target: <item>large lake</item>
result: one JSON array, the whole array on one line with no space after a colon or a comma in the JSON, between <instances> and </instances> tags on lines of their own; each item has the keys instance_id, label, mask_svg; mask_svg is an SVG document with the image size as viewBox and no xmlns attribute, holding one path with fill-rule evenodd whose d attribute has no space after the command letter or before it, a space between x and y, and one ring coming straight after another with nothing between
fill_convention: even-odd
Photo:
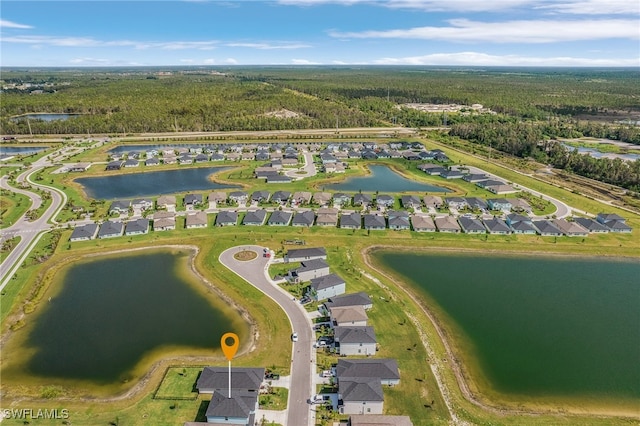
<instances>
[{"instance_id":1,"label":"large lake","mask_svg":"<svg viewBox=\"0 0 640 426\"><path fill-rule=\"evenodd\" d=\"M48 146L6 146L0 143L0 155L18 155L31 154L39 152L45 150L49 148Z\"/></svg>"},{"instance_id":2,"label":"large lake","mask_svg":"<svg viewBox=\"0 0 640 426\"><path fill-rule=\"evenodd\" d=\"M506 399L525 401L540 399L556 403L560 400L588 400L595 404L640 404L640 262L623 260L492 256L453 254L422 254L375 252L375 258L395 273L405 278L419 290L439 317L451 326L450 331L474 382L490 394L497 394Z\"/></svg>"},{"instance_id":3,"label":"large lake","mask_svg":"<svg viewBox=\"0 0 640 426\"><path fill-rule=\"evenodd\" d=\"M106 176L78 178L74 181L83 186L88 197L95 199L110 199L127 198L168 194L187 191L208 190L231 188L238 188L238 186L212 182L209 177L213 174L230 169L230 167L207 167L203 168L191 168L141 173L115 174Z\"/></svg>"},{"instance_id":4,"label":"large lake","mask_svg":"<svg viewBox=\"0 0 640 426\"><path fill-rule=\"evenodd\" d=\"M324 188L337 191L390 192L394 193L407 192L449 192L448 189L408 179L393 171L390 167L383 165L369 165L370 174L363 177L355 177L349 178L343 182L325 186Z\"/></svg>"},{"instance_id":5,"label":"large lake","mask_svg":"<svg viewBox=\"0 0 640 426\"><path fill-rule=\"evenodd\" d=\"M238 313L228 308L219 297L207 293L188 267L189 253L165 250L145 251L125 255L101 257L79 263L68 268L61 283L56 284L60 289L45 306L28 336L25 346L33 353L24 368L29 375L82 381L107 385L120 382L144 373L146 369L134 372L135 365L155 351L172 350L187 355L207 353L212 356L218 348L221 336L226 332L233 331L244 337L249 329Z\"/></svg>"}]
</instances>

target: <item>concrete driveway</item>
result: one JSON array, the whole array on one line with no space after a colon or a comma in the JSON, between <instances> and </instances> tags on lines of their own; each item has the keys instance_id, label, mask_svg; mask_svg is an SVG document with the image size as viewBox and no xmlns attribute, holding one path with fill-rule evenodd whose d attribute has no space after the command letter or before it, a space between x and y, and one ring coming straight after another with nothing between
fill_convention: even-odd
<instances>
[{"instance_id":1,"label":"concrete driveway","mask_svg":"<svg viewBox=\"0 0 640 426\"><path fill-rule=\"evenodd\" d=\"M315 391L312 378L316 371L315 352L312 347L314 339L311 322L302 306L297 302L293 300L292 296L272 281L268 275L268 267L273 257L273 252L270 258L263 257L264 247L253 245L243 245L228 249L221 253L219 259L222 264L275 301L286 312L293 330L282 330L283 333L291 334L294 330L298 335L298 341L292 344L292 355L288 407L286 411L286 425L314 425L311 414L311 406L306 402ZM234 254L245 250L255 251L259 256L251 261L239 261L234 258Z\"/></svg>"}]
</instances>

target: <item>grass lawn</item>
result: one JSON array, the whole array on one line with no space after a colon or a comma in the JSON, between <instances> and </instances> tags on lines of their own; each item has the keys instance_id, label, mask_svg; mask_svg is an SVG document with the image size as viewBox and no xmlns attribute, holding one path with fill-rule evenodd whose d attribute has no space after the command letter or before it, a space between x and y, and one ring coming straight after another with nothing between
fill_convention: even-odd
<instances>
[{"instance_id":1,"label":"grass lawn","mask_svg":"<svg viewBox=\"0 0 640 426\"><path fill-rule=\"evenodd\" d=\"M154 395L154 399L196 399L198 395L197 391L195 387L197 379L202 371L202 367L178 366L172 366L167 368L161 383Z\"/></svg>"},{"instance_id":2,"label":"grass lawn","mask_svg":"<svg viewBox=\"0 0 640 426\"><path fill-rule=\"evenodd\" d=\"M0 197L2 200L0 204L0 228L6 228L10 226L14 223L30 208L31 202L28 196L4 189L0 189Z\"/></svg>"},{"instance_id":3,"label":"grass lawn","mask_svg":"<svg viewBox=\"0 0 640 426\"><path fill-rule=\"evenodd\" d=\"M288 394L288 389L279 387L271 387L269 394L261 394L259 397L259 405L261 409L270 410L275 410L279 411L283 410L287 408Z\"/></svg>"}]
</instances>

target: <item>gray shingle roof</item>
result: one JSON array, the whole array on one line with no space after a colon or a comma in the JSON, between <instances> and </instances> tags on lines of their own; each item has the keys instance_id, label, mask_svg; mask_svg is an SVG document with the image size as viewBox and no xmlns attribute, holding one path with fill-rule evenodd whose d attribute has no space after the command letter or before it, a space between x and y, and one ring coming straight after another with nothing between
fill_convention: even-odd
<instances>
[{"instance_id":1,"label":"gray shingle roof","mask_svg":"<svg viewBox=\"0 0 640 426\"><path fill-rule=\"evenodd\" d=\"M325 276L311 279L311 287L317 291L333 287L345 283L345 282L342 278L335 274L330 274Z\"/></svg>"},{"instance_id":2,"label":"gray shingle roof","mask_svg":"<svg viewBox=\"0 0 640 426\"><path fill-rule=\"evenodd\" d=\"M458 217L458 221L461 227L465 233L476 233L481 232L483 233L487 231L485 227L480 220L474 218L462 217Z\"/></svg>"},{"instance_id":3,"label":"gray shingle roof","mask_svg":"<svg viewBox=\"0 0 640 426\"><path fill-rule=\"evenodd\" d=\"M341 343L360 343L369 344L377 342L375 333L373 327L369 326L337 326L334 328L335 340Z\"/></svg>"},{"instance_id":4,"label":"gray shingle roof","mask_svg":"<svg viewBox=\"0 0 640 426\"><path fill-rule=\"evenodd\" d=\"M357 292L359 293L354 293L341 295L329 298L327 302L325 302L325 307L328 309L335 307L362 306L367 306L372 305L372 301L366 293L362 292Z\"/></svg>"},{"instance_id":5,"label":"gray shingle roof","mask_svg":"<svg viewBox=\"0 0 640 426\"><path fill-rule=\"evenodd\" d=\"M326 252L325 248L321 247L312 247L314 248L290 249L289 249L287 253L287 257L292 258L303 258L322 257L326 257Z\"/></svg>"},{"instance_id":6,"label":"gray shingle roof","mask_svg":"<svg viewBox=\"0 0 640 426\"><path fill-rule=\"evenodd\" d=\"M345 215L341 215L339 220L340 222L340 227L351 227L360 228L361 226L361 218L362 218L361 214L357 213L353 213L351 214Z\"/></svg>"},{"instance_id":7,"label":"gray shingle roof","mask_svg":"<svg viewBox=\"0 0 640 426\"><path fill-rule=\"evenodd\" d=\"M237 390L258 390L264 379L265 372L264 368L253 368L233 367L231 373L232 389ZM204 389L217 389L224 390L228 389L228 367L205 367L199 377L196 384L196 388L200 391Z\"/></svg>"},{"instance_id":8,"label":"gray shingle roof","mask_svg":"<svg viewBox=\"0 0 640 426\"><path fill-rule=\"evenodd\" d=\"M380 381L373 378L354 378L356 379L344 380L339 381L339 393L342 397L343 401L351 402L361 401L382 402L384 399L382 388Z\"/></svg>"},{"instance_id":9,"label":"gray shingle roof","mask_svg":"<svg viewBox=\"0 0 640 426\"><path fill-rule=\"evenodd\" d=\"M367 359L339 359L337 365L336 370L338 381L345 380L350 380L356 378L377 378L383 380L396 380L400 378L397 362L395 359L389 359L369 358Z\"/></svg>"},{"instance_id":10,"label":"gray shingle roof","mask_svg":"<svg viewBox=\"0 0 640 426\"><path fill-rule=\"evenodd\" d=\"M135 220L127 222L125 228L125 233L127 234L144 233L148 232L149 224L149 220L145 218L140 218Z\"/></svg>"},{"instance_id":11,"label":"gray shingle roof","mask_svg":"<svg viewBox=\"0 0 640 426\"><path fill-rule=\"evenodd\" d=\"M370 214L366 214L365 216L364 214L364 225L365 229L374 228L386 228L386 224L384 216ZM342 227L342 222L341 225Z\"/></svg>"},{"instance_id":12,"label":"gray shingle roof","mask_svg":"<svg viewBox=\"0 0 640 426\"><path fill-rule=\"evenodd\" d=\"M293 218L292 225L313 225L315 218L315 214L313 211L309 210L307 211L301 212L297 212L294 216Z\"/></svg>"},{"instance_id":13,"label":"gray shingle roof","mask_svg":"<svg viewBox=\"0 0 640 426\"><path fill-rule=\"evenodd\" d=\"M98 228L98 225L94 223L86 224L75 227L70 238L71 240L78 239L90 239L94 237Z\"/></svg>"},{"instance_id":14,"label":"gray shingle roof","mask_svg":"<svg viewBox=\"0 0 640 426\"><path fill-rule=\"evenodd\" d=\"M255 409L258 396L257 392L236 391L232 390L232 397L228 399L228 393L216 391L213 395L208 407L205 415L209 417L236 418L248 419L251 413Z\"/></svg>"},{"instance_id":15,"label":"gray shingle roof","mask_svg":"<svg viewBox=\"0 0 640 426\"><path fill-rule=\"evenodd\" d=\"M223 211L219 212L216 218L216 225L232 223L235 224L237 223L238 216L237 212L231 211Z\"/></svg>"},{"instance_id":16,"label":"gray shingle roof","mask_svg":"<svg viewBox=\"0 0 640 426\"><path fill-rule=\"evenodd\" d=\"M266 211L262 209L259 210L253 211L248 211L245 216L243 220L243 224L263 224L266 217Z\"/></svg>"},{"instance_id":17,"label":"gray shingle roof","mask_svg":"<svg viewBox=\"0 0 640 426\"><path fill-rule=\"evenodd\" d=\"M291 221L292 213L284 211L274 211L267 221L268 224L271 225L287 224Z\"/></svg>"}]
</instances>

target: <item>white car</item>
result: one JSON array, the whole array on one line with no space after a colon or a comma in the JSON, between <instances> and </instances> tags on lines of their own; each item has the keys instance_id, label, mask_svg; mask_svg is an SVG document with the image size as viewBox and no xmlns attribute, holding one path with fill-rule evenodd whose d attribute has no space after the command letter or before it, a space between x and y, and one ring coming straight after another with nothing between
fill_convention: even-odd
<instances>
[{"instance_id":1,"label":"white car","mask_svg":"<svg viewBox=\"0 0 640 426\"><path fill-rule=\"evenodd\" d=\"M326 402L326 401L330 401L330 395L315 394L310 400L311 404L322 404Z\"/></svg>"},{"instance_id":2,"label":"white car","mask_svg":"<svg viewBox=\"0 0 640 426\"><path fill-rule=\"evenodd\" d=\"M295 331L291 336L291 340L294 342L297 342L298 340L298 335Z\"/></svg>"}]
</instances>

